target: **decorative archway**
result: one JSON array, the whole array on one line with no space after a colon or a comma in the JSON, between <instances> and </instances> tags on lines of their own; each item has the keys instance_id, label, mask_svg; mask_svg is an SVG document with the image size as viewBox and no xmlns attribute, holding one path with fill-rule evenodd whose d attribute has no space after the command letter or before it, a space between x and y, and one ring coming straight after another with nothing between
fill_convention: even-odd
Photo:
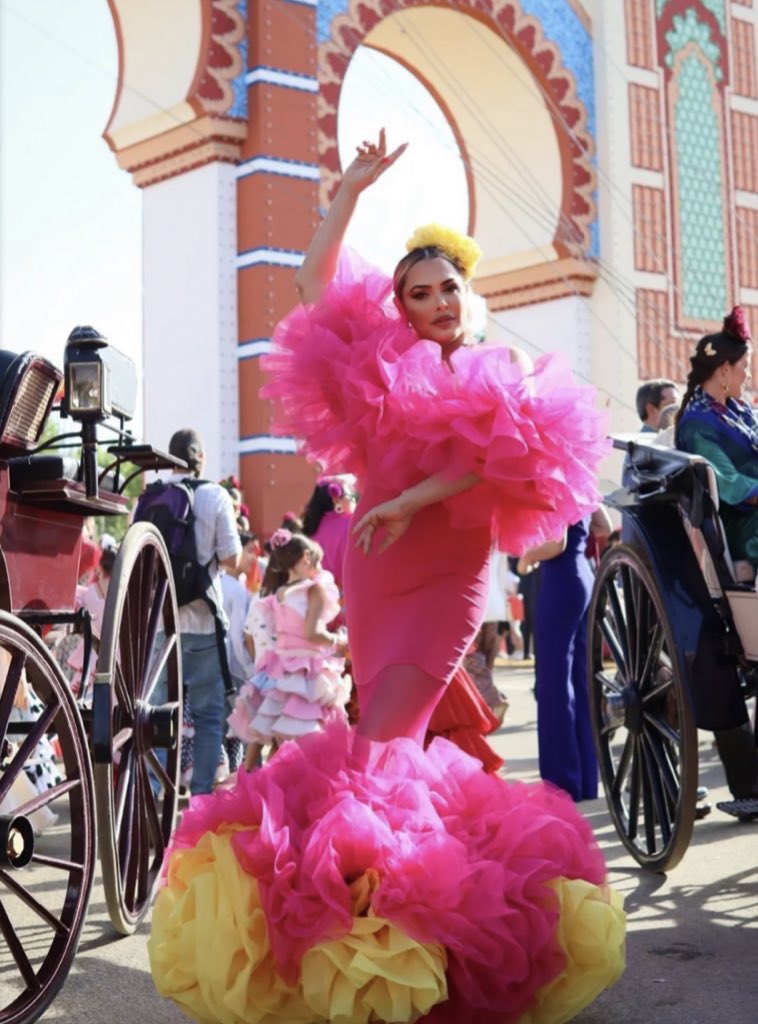
<instances>
[{"instance_id":1,"label":"decorative archway","mask_svg":"<svg viewBox=\"0 0 758 1024\"><path fill-rule=\"evenodd\" d=\"M207 436L211 464L220 474L239 469L255 528L267 533L275 526L283 508L299 505L313 474L294 453L295 439L272 437L269 404L259 400L259 356L267 351L274 326L296 301L292 279L338 179L337 114L345 72L358 46L375 47L400 62L428 86L454 130L471 187L471 229L487 244L477 287L496 316L560 298L569 303L592 292L598 248L594 163L594 88L591 26L582 0L255 0L167 0L159 5L135 5L126 0L109 0L119 39L121 82L106 136L120 164L145 191L145 327L146 379L156 393L170 374L176 383L177 406L154 401L149 418L153 436L170 435L169 421L198 425ZM473 109L483 112L527 169L521 183L504 185L497 166L488 168L495 199L486 190L482 168L490 159L486 126L462 106L456 83L416 53L402 50L398 21L417 29L420 18L441 45L458 45L457 29L466 29L469 85ZM539 200L538 232L523 209L499 236L496 212L536 180L547 198ZM535 118L517 117L519 105L505 87L498 96L486 92L487 75L478 73L477 52L495 80L520 82ZM192 260L176 260L177 252L192 254Z\"/></svg>"},{"instance_id":2,"label":"decorative archway","mask_svg":"<svg viewBox=\"0 0 758 1024\"><path fill-rule=\"evenodd\" d=\"M349 0L343 13L335 14L329 26L329 36L320 43L318 58L319 98L318 102L319 156L321 171L320 203L326 207L339 183L340 165L337 143L337 122L340 96L347 67L360 45L374 46L417 73L452 119L455 115L456 91L452 82L423 59L421 48L410 46L411 22L425 11L424 35L428 35L432 18L473 18L481 27L492 32L499 45L515 54L540 95L555 139L560 167L560 194L554 212L549 254L544 244L522 254L521 260L499 260L491 245L485 249L492 272L486 270L477 285L495 309L568 294L588 294L594 280L594 269L586 262L598 254L594 229L596 218L594 156L594 140L589 127L587 107L577 94L577 81L556 43L547 37L542 22L513 0L462 0L454 6L437 0ZM460 118L450 124L459 140L468 179L476 189L478 176L467 146L468 135L476 130L475 118L458 103ZM480 32L479 53L485 58L490 44ZM404 17L406 24L393 34L387 26ZM471 231L478 233L473 211L479 204L473 201ZM455 39L460 62L461 35ZM497 98L490 95L490 107L497 107Z\"/></svg>"}]
</instances>

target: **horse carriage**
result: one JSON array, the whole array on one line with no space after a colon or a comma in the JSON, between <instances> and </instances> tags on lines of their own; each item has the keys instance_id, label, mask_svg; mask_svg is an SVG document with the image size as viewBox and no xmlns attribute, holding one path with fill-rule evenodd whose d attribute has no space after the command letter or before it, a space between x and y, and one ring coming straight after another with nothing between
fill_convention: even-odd
<instances>
[{"instance_id":1,"label":"horse carriage","mask_svg":"<svg viewBox=\"0 0 758 1024\"><path fill-rule=\"evenodd\" d=\"M141 522L128 528L111 575L99 643L93 639L88 613L74 608L85 517L127 514L126 484L141 471L184 467L183 463L144 444L136 444L126 425L134 413L137 383L135 365L109 345L96 330L75 328L66 345L63 374L46 360L31 353L0 352L0 1023L21 1024L38 1019L58 992L71 968L88 908L98 852L108 909L116 933L132 933L150 908L177 813L181 711L181 667L176 600L169 556L155 528ZM93 647L98 647L91 701L77 700L45 641L46 633L65 624L82 631L86 679ZM33 786L35 758L41 742L52 743L58 779L51 788ZM73 419L76 429L39 444L62 381L61 418ZM32 692L38 712L30 718L17 713ZM99 465L98 449L107 450L106 466Z\"/></svg>"},{"instance_id":2,"label":"horse carriage","mask_svg":"<svg viewBox=\"0 0 758 1024\"><path fill-rule=\"evenodd\" d=\"M660 872L673 868L683 856L691 838L696 813L698 778L698 728L715 731L717 737L738 735L751 757L752 741L747 727L749 698L755 694L758 671L758 598L752 565L732 561L720 516L715 474L707 460L638 440L615 439L614 446L626 451L625 486L605 500L622 514L624 543L607 550L597 571L589 612L588 679L593 729L601 776L610 813L623 844L641 866Z\"/></svg>"}]
</instances>

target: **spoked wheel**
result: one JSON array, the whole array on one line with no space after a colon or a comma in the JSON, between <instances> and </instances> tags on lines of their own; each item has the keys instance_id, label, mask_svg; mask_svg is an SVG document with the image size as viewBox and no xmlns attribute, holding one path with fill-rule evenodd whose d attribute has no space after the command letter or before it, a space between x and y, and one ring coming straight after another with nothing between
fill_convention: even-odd
<instances>
[{"instance_id":1,"label":"spoked wheel","mask_svg":"<svg viewBox=\"0 0 758 1024\"><path fill-rule=\"evenodd\" d=\"M623 545L615 547L604 557L597 572L589 614L589 684L592 721L601 775L611 816L620 837L630 854L643 866L662 873L679 863L690 841L695 818L697 781L697 735L690 702L684 686L683 669L655 580L647 564L634 548Z\"/></svg>"},{"instance_id":2,"label":"spoked wheel","mask_svg":"<svg viewBox=\"0 0 758 1024\"><path fill-rule=\"evenodd\" d=\"M86 732L67 683L40 639L16 617L0 611L0 1024L26 1024L39 1018L62 987L74 959L91 894L96 859L93 780Z\"/></svg>"},{"instance_id":3,"label":"spoked wheel","mask_svg":"<svg viewBox=\"0 0 758 1024\"><path fill-rule=\"evenodd\" d=\"M99 848L107 905L113 927L123 935L133 932L150 908L176 817L180 768L181 668L176 599L168 555L160 536L150 524L138 523L129 528L120 549L108 589L93 697L92 736Z\"/></svg>"}]
</instances>

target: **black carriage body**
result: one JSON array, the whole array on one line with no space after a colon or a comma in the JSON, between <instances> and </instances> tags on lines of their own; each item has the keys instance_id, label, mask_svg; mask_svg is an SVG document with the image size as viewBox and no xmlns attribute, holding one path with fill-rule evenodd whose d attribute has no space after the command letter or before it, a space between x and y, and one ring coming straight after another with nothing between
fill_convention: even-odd
<instances>
[{"instance_id":1,"label":"black carriage body","mask_svg":"<svg viewBox=\"0 0 758 1024\"><path fill-rule=\"evenodd\" d=\"M623 515L622 544L605 552L598 568L588 614L588 681L591 718L601 777L611 817L624 847L644 868L668 871L682 859L691 837L696 813L698 770L697 727L715 732L718 741L751 745L742 672L749 665L745 646L750 640L735 627L730 600L736 591L750 592L750 584L738 582L737 566L732 565L718 511L718 501L713 470L705 460L651 444L615 441L627 454L623 487L605 501Z\"/></svg>"},{"instance_id":2,"label":"black carriage body","mask_svg":"<svg viewBox=\"0 0 758 1024\"><path fill-rule=\"evenodd\" d=\"M683 677L689 680L689 695L697 728L709 730L731 729L749 720L741 688L734 646L737 641L725 610L719 608L710 593L682 521L678 500L662 497L620 507L624 523L623 537L642 552L659 584L659 592L674 639Z\"/></svg>"}]
</instances>

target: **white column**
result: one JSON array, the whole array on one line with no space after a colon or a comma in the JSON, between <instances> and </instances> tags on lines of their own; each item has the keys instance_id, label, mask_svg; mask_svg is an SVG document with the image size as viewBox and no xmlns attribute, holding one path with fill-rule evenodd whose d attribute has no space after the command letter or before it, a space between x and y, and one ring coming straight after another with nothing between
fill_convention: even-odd
<instances>
[{"instance_id":1,"label":"white column","mask_svg":"<svg viewBox=\"0 0 758 1024\"><path fill-rule=\"evenodd\" d=\"M590 299L578 296L567 296L556 299L493 313L488 336L495 340L504 341L507 345L524 349L535 360L545 353L562 352L568 357L579 380L584 383L594 382L592 375L592 328L590 308Z\"/></svg>"},{"instance_id":2,"label":"white column","mask_svg":"<svg viewBox=\"0 0 758 1024\"><path fill-rule=\"evenodd\" d=\"M624 4L597 4L593 17L595 83L597 106L597 139L598 199L601 268L592 298L593 320L593 376L599 388L616 397L610 404L613 432L634 431L639 423L634 407L639 378L635 289L637 276L634 265L634 217L632 203L631 130L629 103L629 72L626 62L626 32ZM654 88L658 81L657 72L637 69L636 80Z\"/></svg>"},{"instance_id":3,"label":"white column","mask_svg":"<svg viewBox=\"0 0 758 1024\"><path fill-rule=\"evenodd\" d=\"M144 437L157 447L166 449L173 431L187 426L197 430L205 441L208 478L216 479L238 470L237 296L236 291L236 181L234 165L215 162L144 189Z\"/></svg>"}]
</instances>

